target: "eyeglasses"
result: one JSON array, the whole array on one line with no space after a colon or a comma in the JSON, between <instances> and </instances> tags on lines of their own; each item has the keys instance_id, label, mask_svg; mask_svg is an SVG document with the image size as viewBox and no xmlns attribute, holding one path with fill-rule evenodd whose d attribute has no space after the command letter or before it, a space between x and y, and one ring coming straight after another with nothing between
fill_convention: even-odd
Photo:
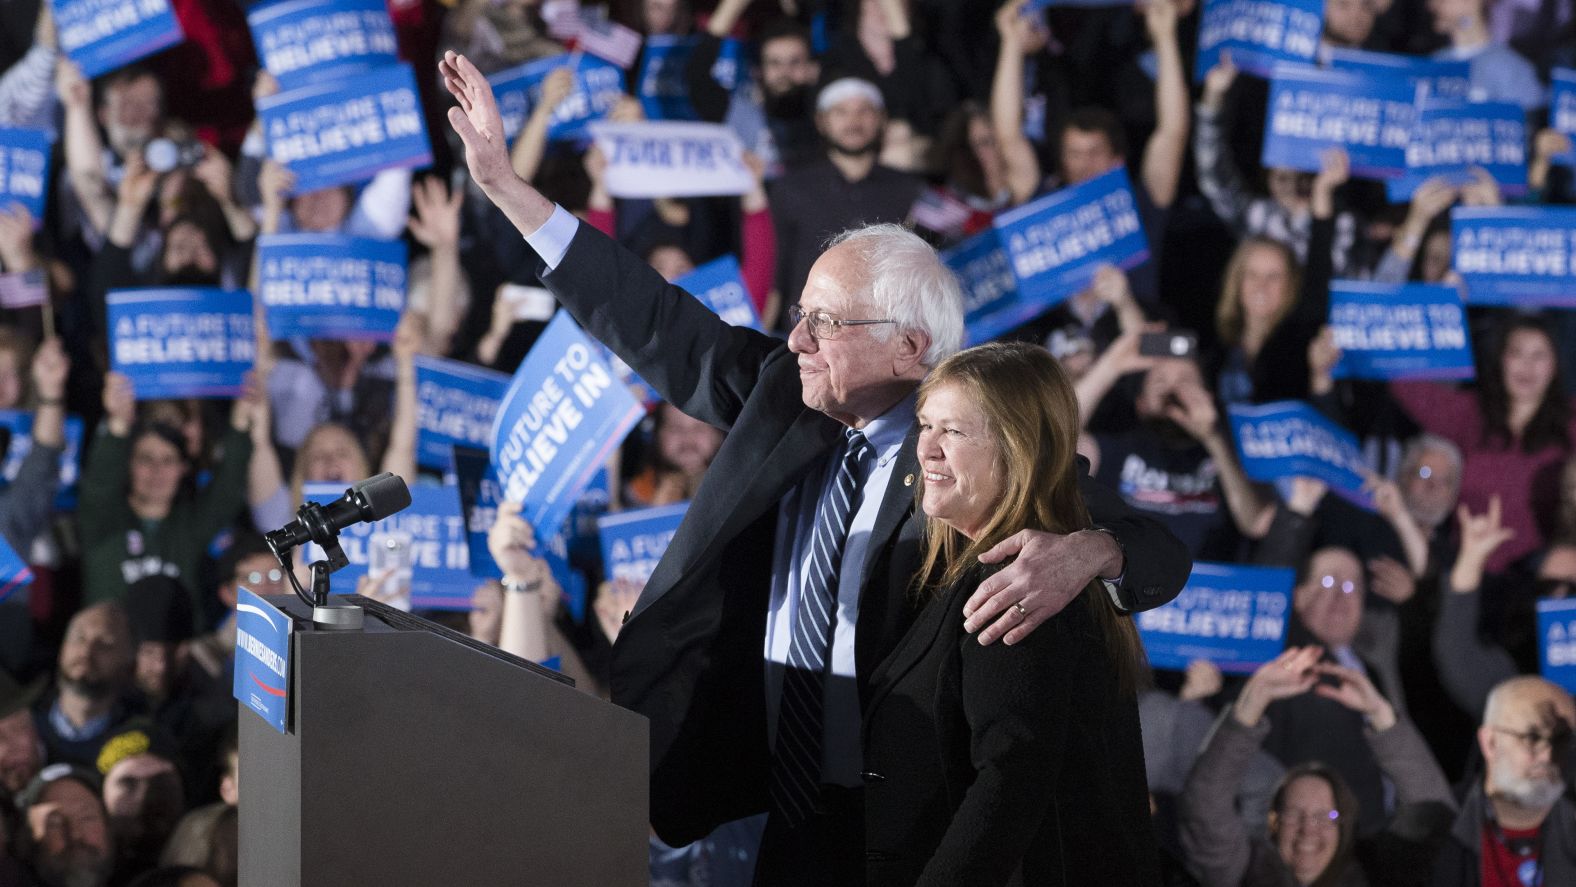
<instances>
[{"instance_id":1,"label":"eyeglasses","mask_svg":"<svg viewBox=\"0 0 1576 887\"><path fill-rule=\"evenodd\" d=\"M862 319L858 320L842 319L823 311L806 312L798 305L789 306L788 314L791 325L796 327L801 321L805 322L811 338L818 341L835 338L843 327L897 323L891 319Z\"/></svg>"},{"instance_id":2,"label":"eyeglasses","mask_svg":"<svg viewBox=\"0 0 1576 887\"><path fill-rule=\"evenodd\" d=\"M247 585L256 586L262 584L265 580L271 583L279 583L283 578L283 573L279 568L269 569L266 574L257 571L253 571L245 575L243 578Z\"/></svg>"},{"instance_id":3,"label":"eyeglasses","mask_svg":"<svg viewBox=\"0 0 1576 887\"><path fill-rule=\"evenodd\" d=\"M1334 809L1323 811L1308 811L1300 810L1280 811L1277 815L1283 825L1294 829L1304 827L1335 827L1340 817L1339 811Z\"/></svg>"},{"instance_id":4,"label":"eyeglasses","mask_svg":"<svg viewBox=\"0 0 1576 887\"><path fill-rule=\"evenodd\" d=\"M1519 732L1496 726L1490 726L1492 731L1512 737L1520 742L1530 755L1536 755L1544 751L1552 751L1557 745L1562 746L1571 739L1569 731L1562 731L1551 733L1534 730Z\"/></svg>"},{"instance_id":5,"label":"eyeglasses","mask_svg":"<svg viewBox=\"0 0 1576 887\"><path fill-rule=\"evenodd\" d=\"M1333 575L1325 575L1320 578L1320 587L1327 589L1333 589L1338 585L1343 594L1350 594L1354 592L1356 588L1355 582L1348 580L1337 580Z\"/></svg>"}]
</instances>

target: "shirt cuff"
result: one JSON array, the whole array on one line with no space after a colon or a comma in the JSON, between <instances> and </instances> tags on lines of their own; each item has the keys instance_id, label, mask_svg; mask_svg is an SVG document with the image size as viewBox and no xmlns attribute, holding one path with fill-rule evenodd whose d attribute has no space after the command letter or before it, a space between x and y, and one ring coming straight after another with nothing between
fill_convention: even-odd
<instances>
[{"instance_id":1,"label":"shirt cuff","mask_svg":"<svg viewBox=\"0 0 1576 887\"><path fill-rule=\"evenodd\" d=\"M578 219L560 206L555 206L555 211L545 223L535 231L525 236L526 243L539 255L549 272L555 269L566 253L579 225Z\"/></svg>"}]
</instances>

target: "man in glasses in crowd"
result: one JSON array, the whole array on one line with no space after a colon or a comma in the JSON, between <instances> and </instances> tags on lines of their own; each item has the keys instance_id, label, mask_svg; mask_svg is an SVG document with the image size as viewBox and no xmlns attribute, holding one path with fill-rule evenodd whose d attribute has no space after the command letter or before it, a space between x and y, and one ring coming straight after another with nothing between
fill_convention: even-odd
<instances>
[{"instance_id":1,"label":"man in glasses in crowd","mask_svg":"<svg viewBox=\"0 0 1576 887\"><path fill-rule=\"evenodd\" d=\"M1567 780L1572 752L1572 732L1576 727L1576 705L1567 691L1540 677L1523 675L1501 682L1490 692L1477 738L1484 758L1484 777L1470 789L1434 863L1432 884L1506 887L1576 884L1576 802L1572 801Z\"/></svg>"},{"instance_id":2,"label":"man in glasses in crowd","mask_svg":"<svg viewBox=\"0 0 1576 887\"><path fill-rule=\"evenodd\" d=\"M895 645L916 614L909 582L919 566L922 520L915 520L915 390L930 368L960 346L964 336L960 285L927 244L896 225L873 226L843 234L811 264L803 291L784 295L793 325L787 343L725 323L695 298L667 284L640 259L553 204L513 172L491 87L470 61L449 52L439 68L459 105L449 112L472 176L539 255L538 276L572 315L682 411L728 432L681 525L621 631L613 656L612 700L651 719L651 824L669 845L693 842L728 821L769 811L756 884L861 884L864 878L862 786L878 777L860 766L860 698L870 672ZM1062 535L1024 531L994 552L1017 560L983 584L963 615L981 643L1014 642L1056 613L1097 577L1109 580L1104 590L1130 610L1170 601L1187 579L1190 558L1173 535L1085 477L1082 491L1097 529Z\"/></svg>"}]
</instances>

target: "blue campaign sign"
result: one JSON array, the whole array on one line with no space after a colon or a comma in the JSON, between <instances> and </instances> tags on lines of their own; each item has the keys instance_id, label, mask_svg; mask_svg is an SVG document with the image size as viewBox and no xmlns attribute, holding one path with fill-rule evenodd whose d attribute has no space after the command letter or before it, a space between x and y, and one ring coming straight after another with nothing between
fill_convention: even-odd
<instances>
[{"instance_id":1,"label":"blue campaign sign","mask_svg":"<svg viewBox=\"0 0 1576 887\"><path fill-rule=\"evenodd\" d=\"M1017 284L996 230L988 229L941 253L942 260L960 280L964 298L966 345L973 346L990 340L1026 322L1046 309L1041 302L1026 302L1018 299Z\"/></svg>"},{"instance_id":2,"label":"blue campaign sign","mask_svg":"<svg viewBox=\"0 0 1576 887\"><path fill-rule=\"evenodd\" d=\"M296 176L295 193L366 181L384 169L425 166L431 162L431 148L411 66L399 63L300 87L259 101L258 112L271 159L288 167Z\"/></svg>"},{"instance_id":3,"label":"blue campaign sign","mask_svg":"<svg viewBox=\"0 0 1576 887\"><path fill-rule=\"evenodd\" d=\"M523 504L523 515L543 540L558 532L594 474L644 414L643 407L618 380L593 343L562 310L544 330L517 371L494 419L491 453L506 500Z\"/></svg>"},{"instance_id":4,"label":"blue campaign sign","mask_svg":"<svg viewBox=\"0 0 1576 887\"><path fill-rule=\"evenodd\" d=\"M1551 73L1551 96L1549 114L1549 127L1566 135L1576 142L1576 69L1554 69ZM1565 165L1576 164L1576 147L1573 150L1556 155L1552 160Z\"/></svg>"},{"instance_id":5,"label":"blue campaign sign","mask_svg":"<svg viewBox=\"0 0 1576 887\"><path fill-rule=\"evenodd\" d=\"M1164 606L1136 614L1137 626L1151 666L1158 668L1181 670L1196 658L1214 662L1223 672L1250 672L1279 655L1284 648L1295 572L1290 569L1195 561L1190 577L1177 598Z\"/></svg>"},{"instance_id":6,"label":"blue campaign sign","mask_svg":"<svg viewBox=\"0 0 1576 887\"><path fill-rule=\"evenodd\" d=\"M1204 0L1200 23L1194 80L1201 81L1218 60L1222 50L1229 50L1234 64L1242 70L1264 77L1270 77L1275 64L1282 61L1310 62L1314 59L1323 22L1324 4L1321 0Z\"/></svg>"},{"instance_id":7,"label":"blue campaign sign","mask_svg":"<svg viewBox=\"0 0 1576 887\"><path fill-rule=\"evenodd\" d=\"M3 601L13 593L31 584L34 577L27 563L11 547L4 538L0 536L0 601Z\"/></svg>"},{"instance_id":8,"label":"blue campaign sign","mask_svg":"<svg viewBox=\"0 0 1576 887\"><path fill-rule=\"evenodd\" d=\"M993 223L1016 281L1019 299L1039 305L1039 314L1087 286L1101 265L1108 264L1131 269L1148 258L1148 245L1135 198L1123 167L1088 181L1064 188L996 217Z\"/></svg>"},{"instance_id":9,"label":"blue campaign sign","mask_svg":"<svg viewBox=\"0 0 1576 887\"><path fill-rule=\"evenodd\" d=\"M468 610L477 579L470 572L467 528L456 487L420 483L410 486L412 505L389 517L373 523L356 523L340 531L339 542L351 564L331 575L334 594L355 594L358 580L369 573L376 578L394 573L396 583L404 583L408 576L408 599L402 594L387 602L399 608L452 609ZM302 491L306 499L325 505L344 496L345 484L306 484ZM322 558L322 551L315 545L307 546L310 559Z\"/></svg>"},{"instance_id":10,"label":"blue campaign sign","mask_svg":"<svg viewBox=\"0 0 1576 887\"><path fill-rule=\"evenodd\" d=\"M403 241L389 241L332 234L286 234L258 238L259 298L264 307L270 335L278 339L297 337L344 340L359 339L391 341L405 303L407 250Z\"/></svg>"},{"instance_id":11,"label":"blue campaign sign","mask_svg":"<svg viewBox=\"0 0 1576 887\"><path fill-rule=\"evenodd\" d=\"M607 514L597 518L605 575L610 579L624 579L643 586L656 567L689 507L686 503Z\"/></svg>"},{"instance_id":12,"label":"blue campaign sign","mask_svg":"<svg viewBox=\"0 0 1576 887\"><path fill-rule=\"evenodd\" d=\"M1467 99L1470 85L1470 62L1466 60L1436 59L1430 57L1368 51L1343 47L1329 47L1327 59L1333 69L1364 73L1381 78L1403 77L1414 92L1420 87L1424 89L1427 98Z\"/></svg>"},{"instance_id":13,"label":"blue campaign sign","mask_svg":"<svg viewBox=\"0 0 1576 887\"><path fill-rule=\"evenodd\" d=\"M1453 100L1429 100L1420 103L1406 152L1406 175L1387 182L1387 193L1391 202L1407 202L1421 183L1429 177L1443 175L1454 184L1464 184L1473 180L1473 168L1482 168L1492 176L1506 195L1521 195L1527 191L1527 134L1525 113L1518 104L1507 102L1468 102Z\"/></svg>"},{"instance_id":14,"label":"blue campaign sign","mask_svg":"<svg viewBox=\"0 0 1576 887\"><path fill-rule=\"evenodd\" d=\"M91 79L181 42L184 35L168 0L51 0L59 48L79 66L84 77Z\"/></svg>"},{"instance_id":15,"label":"blue campaign sign","mask_svg":"<svg viewBox=\"0 0 1576 887\"><path fill-rule=\"evenodd\" d=\"M1455 207L1451 212L1454 268L1466 284L1469 304L1492 305L1576 307L1576 208L1540 206L1518 207Z\"/></svg>"},{"instance_id":16,"label":"blue campaign sign","mask_svg":"<svg viewBox=\"0 0 1576 887\"><path fill-rule=\"evenodd\" d=\"M1271 482L1300 475L1321 479L1333 490L1360 505L1371 508L1371 498L1361 490L1367 474L1371 472L1356 438L1352 433L1319 414L1314 408L1301 401L1281 401L1261 405L1228 407L1228 414L1245 473L1256 481Z\"/></svg>"},{"instance_id":17,"label":"blue campaign sign","mask_svg":"<svg viewBox=\"0 0 1576 887\"><path fill-rule=\"evenodd\" d=\"M1572 692L1576 692L1576 598L1542 599L1537 602L1539 659L1541 676Z\"/></svg>"},{"instance_id":18,"label":"blue campaign sign","mask_svg":"<svg viewBox=\"0 0 1576 887\"><path fill-rule=\"evenodd\" d=\"M55 501L55 509L65 511L72 510L75 506L83 432L83 420L78 416L67 416L65 420L65 444L59 460L58 489ZM28 411L0 410L0 425L9 431L10 443L4 454L3 466L0 466L0 476L8 486L20 473L22 462L33 447L32 429L34 414Z\"/></svg>"},{"instance_id":19,"label":"blue campaign sign","mask_svg":"<svg viewBox=\"0 0 1576 887\"><path fill-rule=\"evenodd\" d=\"M548 134L550 139L571 141L585 138L587 124L605 117L624 94L623 71L615 64L585 53L567 53L538 60L493 74L487 79L493 89L503 122L503 130L511 141L517 136L540 99L544 81L553 70L572 64L575 80L574 90L555 109L549 121Z\"/></svg>"},{"instance_id":20,"label":"blue campaign sign","mask_svg":"<svg viewBox=\"0 0 1576 887\"><path fill-rule=\"evenodd\" d=\"M282 90L287 90L381 66L396 65L398 48L395 31L384 0L282 0L254 6L247 17L255 46L265 68L276 78Z\"/></svg>"},{"instance_id":21,"label":"blue campaign sign","mask_svg":"<svg viewBox=\"0 0 1576 887\"><path fill-rule=\"evenodd\" d=\"M696 120L697 116L690 102L685 68L699 38L687 36L654 35L647 37L642 61L635 81L636 85L635 93L642 105L648 120Z\"/></svg>"},{"instance_id":22,"label":"blue campaign sign","mask_svg":"<svg viewBox=\"0 0 1576 887\"><path fill-rule=\"evenodd\" d=\"M45 210L49 179L52 139L47 131L0 127L0 208L9 208L12 203L20 203L33 217L35 228L41 223Z\"/></svg>"},{"instance_id":23,"label":"blue campaign sign","mask_svg":"<svg viewBox=\"0 0 1576 887\"><path fill-rule=\"evenodd\" d=\"M1386 285L1364 281L1337 280L1330 287L1329 324L1342 357L1334 369L1335 378L1381 379L1471 379L1476 374L1461 297L1454 286L1419 284Z\"/></svg>"},{"instance_id":24,"label":"blue campaign sign","mask_svg":"<svg viewBox=\"0 0 1576 887\"><path fill-rule=\"evenodd\" d=\"M252 296L248 291L211 288L151 288L112 291L106 296L112 369L130 376L138 399L234 397L241 392L243 375L253 366L256 346L253 327Z\"/></svg>"},{"instance_id":25,"label":"blue campaign sign","mask_svg":"<svg viewBox=\"0 0 1576 887\"><path fill-rule=\"evenodd\" d=\"M240 587L236 610L236 648L232 694L246 708L254 712L281 733L288 732L290 674L292 661L290 647L293 623L290 617L245 587Z\"/></svg>"},{"instance_id":26,"label":"blue campaign sign","mask_svg":"<svg viewBox=\"0 0 1576 887\"><path fill-rule=\"evenodd\" d=\"M485 449L489 444L492 424L499 403L510 382L509 376L457 361L418 355L415 359L417 395L417 454L419 465L442 470L450 467L453 448L458 445Z\"/></svg>"},{"instance_id":27,"label":"blue campaign sign","mask_svg":"<svg viewBox=\"0 0 1576 887\"><path fill-rule=\"evenodd\" d=\"M731 325L750 328L759 331L761 327L753 302L744 285L739 264L731 254L701 266L688 274L674 281L675 285L691 293Z\"/></svg>"},{"instance_id":28,"label":"blue campaign sign","mask_svg":"<svg viewBox=\"0 0 1576 887\"><path fill-rule=\"evenodd\" d=\"M1273 71L1261 157L1262 165L1316 172L1321 168L1320 153L1333 146L1346 147L1354 175L1377 178L1401 175L1405 171L1407 147L1415 117L1414 90L1403 77L1377 75L1364 71L1330 70L1304 65L1282 64Z\"/></svg>"},{"instance_id":29,"label":"blue campaign sign","mask_svg":"<svg viewBox=\"0 0 1576 887\"><path fill-rule=\"evenodd\" d=\"M487 547L487 538L490 528L496 520L497 508L502 499L502 491L493 474L492 463L488 452L484 449L455 446L452 450L453 467L466 526L467 542L470 554L470 571L475 577L497 579L502 577L502 572Z\"/></svg>"}]
</instances>

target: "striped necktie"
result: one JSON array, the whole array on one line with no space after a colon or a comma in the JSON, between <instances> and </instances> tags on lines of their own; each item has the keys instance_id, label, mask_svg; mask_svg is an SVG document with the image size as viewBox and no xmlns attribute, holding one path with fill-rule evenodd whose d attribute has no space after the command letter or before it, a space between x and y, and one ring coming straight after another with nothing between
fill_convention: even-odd
<instances>
[{"instance_id":1,"label":"striped necktie","mask_svg":"<svg viewBox=\"0 0 1576 887\"><path fill-rule=\"evenodd\" d=\"M875 452L860 431L848 430L847 445L835 479L819 503L812 532L808 562L802 578L779 707L771 783L772 809L791 825L802 821L815 809L822 766L824 691L837 602L838 575L849 524Z\"/></svg>"}]
</instances>

